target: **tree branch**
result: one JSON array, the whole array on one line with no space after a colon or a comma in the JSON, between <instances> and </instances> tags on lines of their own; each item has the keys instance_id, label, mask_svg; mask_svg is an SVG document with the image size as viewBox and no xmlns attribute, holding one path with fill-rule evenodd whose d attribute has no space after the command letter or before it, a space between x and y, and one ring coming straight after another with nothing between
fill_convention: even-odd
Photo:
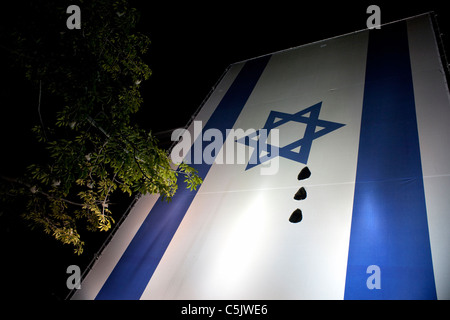
<instances>
[{"instance_id":1,"label":"tree branch","mask_svg":"<svg viewBox=\"0 0 450 320\"><path fill-rule=\"evenodd\" d=\"M49 199L58 200L60 200L72 205L84 207L86 205L79 203L75 202L59 197L55 197L47 193L40 190L36 189L35 193L36 192L45 196ZM6 177L2 175L0 177L4 180L10 182L18 184L20 184L29 188L30 189L34 187L25 182L18 179L7 177Z\"/></svg>"}]
</instances>

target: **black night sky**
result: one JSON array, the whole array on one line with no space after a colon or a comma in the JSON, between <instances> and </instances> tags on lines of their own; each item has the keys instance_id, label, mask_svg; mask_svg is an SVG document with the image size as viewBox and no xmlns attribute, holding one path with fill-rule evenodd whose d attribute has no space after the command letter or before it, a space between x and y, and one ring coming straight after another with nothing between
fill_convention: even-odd
<instances>
[{"instance_id":1,"label":"black night sky","mask_svg":"<svg viewBox=\"0 0 450 320\"><path fill-rule=\"evenodd\" d=\"M154 75L142 86L144 103L136 120L139 125L156 133L184 126L228 66L232 63L366 28L367 8L371 3L381 7L381 22L385 23L431 11L437 13L443 39L447 49L450 42L450 14L443 1L377 1L354 1L303 2L289 1L208 1L186 1L180 2L134 0L130 1L142 14L137 30L148 35L152 43L145 58ZM85 253L80 257L75 256L70 247L61 245L39 231L30 231L19 217L9 217L1 210L0 223L0 242L2 259L2 288L8 299L19 300L37 299L50 300L64 300L69 292L66 286L66 267L76 263L83 271L107 236L103 234L87 239ZM1 71L0 103L1 107L0 126L1 156L2 160L1 173L7 175L19 174L22 168L33 161L33 152L31 126L38 121L37 105L39 89L24 79L6 58L10 49L6 43L0 43ZM17 17L24 14L19 0L1 10L0 32L7 32L8 26L15 23ZM170 135L162 135L161 140L170 144Z\"/></svg>"}]
</instances>

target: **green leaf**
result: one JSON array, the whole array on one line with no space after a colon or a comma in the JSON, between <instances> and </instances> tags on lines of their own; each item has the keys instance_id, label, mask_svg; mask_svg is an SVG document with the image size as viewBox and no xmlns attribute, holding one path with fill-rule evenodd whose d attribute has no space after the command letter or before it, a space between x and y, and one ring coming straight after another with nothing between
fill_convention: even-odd
<instances>
[{"instance_id":1,"label":"green leaf","mask_svg":"<svg viewBox=\"0 0 450 320\"><path fill-rule=\"evenodd\" d=\"M148 131L140 129L135 125L133 115L139 111L143 101L140 91L141 85L153 73L142 58L150 43L149 37L135 30L138 13L124 0L98 0L83 2L83 11L93 13L84 15L83 32L55 32L53 22L62 20L61 12L65 12L64 6L58 2L50 2L37 7L35 15L38 19L21 24L16 37L16 62L23 67L25 76L36 83L42 83L42 92L49 114L43 114L45 127L41 124L34 126L31 130L43 147L30 158L36 163L29 166L21 179L26 182L9 187L1 198L11 198L10 194L19 195L17 203L31 225L53 236L55 240L71 246L76 254L81 254L85 245L77 230L109 231L115 222L111 215L115 208L112 204L107 207L101 206L106 200L113 204L116 198L122 200L121 193L131 196L135 193L159 193L162 199L170 201L177 190L177 175L183 173L188 190L196 190L202 182L196 170L183 162L175 172L171 167L171 160L166 151L158 147L157 139ZM117 12L124 13L119 18Z\"/></svg>"}]
</instances>

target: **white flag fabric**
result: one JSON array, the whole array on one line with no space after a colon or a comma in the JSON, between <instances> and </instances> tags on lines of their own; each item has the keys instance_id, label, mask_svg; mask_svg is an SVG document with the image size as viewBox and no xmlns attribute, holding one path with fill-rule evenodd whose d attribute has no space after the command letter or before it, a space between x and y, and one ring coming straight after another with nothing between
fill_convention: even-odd
<instances>
[{"instance_id":1,"label":"white flag fabric","mask_svg":"<svg viewBox=\"0 0 450 320\"><path fill-rule=\"evenodd\" d=\"M186 158L204 180L198 191L188 191L180 176L179 190L170 203L162 202L156 194L141 197L73 296L76 299L450 299L450 198L447 194L450 186L450 100L430 18L427 14L383 26L321 41L231 65L219 84L188 129L192 144ZM298 181L298 174L305 166L311 171L311 176Z\"/></svg>"}]
</instances>

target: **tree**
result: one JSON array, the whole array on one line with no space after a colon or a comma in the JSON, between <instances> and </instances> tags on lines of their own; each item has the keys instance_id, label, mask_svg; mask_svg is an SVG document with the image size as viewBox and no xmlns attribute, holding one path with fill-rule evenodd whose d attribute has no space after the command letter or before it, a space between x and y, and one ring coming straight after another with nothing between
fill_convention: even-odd
<instances>
[{"instance_id":1,"label":"tree","mask_svg":"<svg viewBox=\"0 0 450 320\"><path fill-rule=\"evenodd\" d=\"M142 58L150 44L149 37L135 31L139 13L124 0L97 0L93 1L78 1L81 12L81 28L69 30L66 26L68 4L60 1L35 1L31 4L33 20L19 23L20 27L14 34L14 58L24 71L27 78L39 87L39 124L32 129L45 151L46 157L29 166L22 177L3 177L1 192L3 201L13 201L24 204L24 218L29 221L32 227L39 227L59 241L73 246L75 253L82 254L84 243L78 231L83 226L92 231L108 231L113 223L111 196L118 193L135 194L158 193L168 202L177 191L177 176L182 173L187 187L194 190L202 181L194 169L183 163L174 165L166 151L160 148L152 133L139 128L132 121L132 117L139 109L142 103L140 92L141 83L150 77L151 71ZM42 120L40 96L44 93L50 97L55 111Z\"/></svg>"}]
</instances>

